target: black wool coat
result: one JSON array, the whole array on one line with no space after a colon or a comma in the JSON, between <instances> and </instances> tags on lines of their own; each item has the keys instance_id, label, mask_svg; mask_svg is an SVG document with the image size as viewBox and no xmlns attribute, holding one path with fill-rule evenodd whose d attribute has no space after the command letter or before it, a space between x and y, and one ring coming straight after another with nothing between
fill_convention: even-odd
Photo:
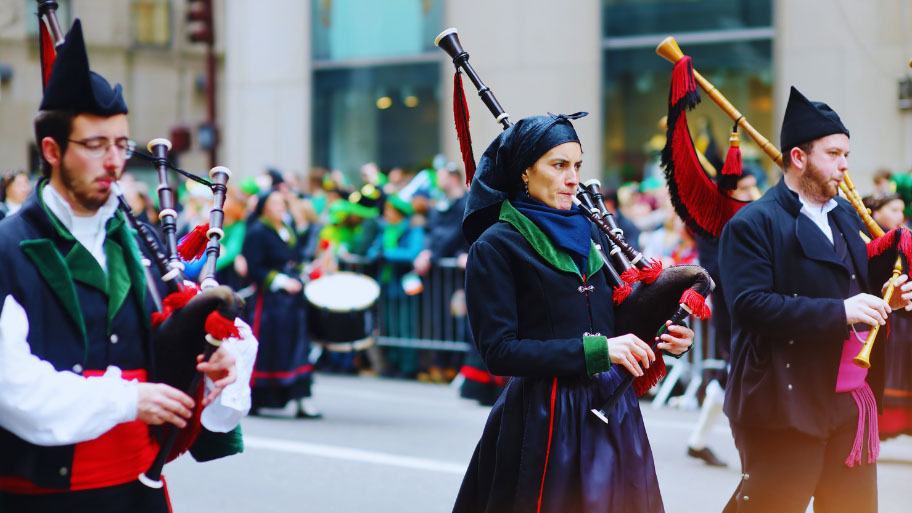
<instances>
[{"instance_id":1,"label":"black wool coat","mask_svg":"<svg viewBox=\"0 0 912 513\"><path fill-rule=\"evenodd\" d=\"M814 221L800 213L801 205L797 194L789 189L782 179L760 199L744 207L729 221L722 234L719 255L722 283L732 319L732 345L730 377L726 392L725 413L734 424L757 428L780 429L791 428L825 439L830 427L827 418L836 397L835 389L842 347L850 332L846 322L844 300L850 296L850 284L855 279L861 291L879 295L882 282L869 276L866 246L859 233L865 229L849 201L836 197L837 205L828 215L845 239L855 268L846 268ZM880 405L883 389L883 342L875 344L867 380ZM841 237L834 229L834 237Z\"/></svg>"}]
</instances>

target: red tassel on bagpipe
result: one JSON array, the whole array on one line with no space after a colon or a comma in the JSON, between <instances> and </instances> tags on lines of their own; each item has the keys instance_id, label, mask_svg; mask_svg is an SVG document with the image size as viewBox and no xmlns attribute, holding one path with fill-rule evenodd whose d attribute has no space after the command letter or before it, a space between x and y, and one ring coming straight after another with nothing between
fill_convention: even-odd
<instances>
[{"instance_id":1,"label":"red tassel on bagpipe","mask_svg":"<svg viewBox=\"0 0 912 513\"><path fill-rule=\"evenodd\" d=\"M737 131L737 125L735 125L733 132L730 138L730 145L721 173L722 175L735 176L742 176L742 158L740 150L740 137Z\"/></svg>"},{"instance_id":2,"label":"red tassel on bagpipe","mask_svg":"<svg viewBox=\"0 0 912 513\"><path fill-rule=\"evenodd\" d=\"M615 287L613 293L613 301L614 305L619 305L632 293L632 288L630 284L625 283L623 286Z\"/></svg>"},{"instance_id":3,"label":"red tassel on bagpipe","mask_svg":"<svg viewBox=\"0 0 912 513\"><path fill-rule=\"evenodd\" d=\"M662 153L662 163L671 200L675 211L692 231L706 237L717 237L721 235L722 228L733 215L747 203L730 198L707 174L699 160L687 125L686 110L693 108L700 100L690 57L684 56L674 66L669 95L669 111L667 121L666 145ZM726 160L732 162L723 167L722 174L740 174L740 149L736 153L731 148ZM736 173L735 160L738 164Z\"/></svg>"},{"instance_id":4,"label":"red tassel on bagpipe","mask_svg":"<svg viewBox=\"0 0 912 513\"><path fill-rule=\"evenodd\" d=\"M627 285L631 285L635 282L641 279L641 274L638 268L632 267L623 272L620 276L621 280Z\"/></svg>"},{"instance_id":5,"label":"red tassel on bagpipe","mask_svg":"<svg viewBox=\"0 0 912 513\"><path fill-rule=\"evenodd\" d=\"M644 395L662 379L666 373L666 367L661 354L658 354L656 359L645 372L643 376L634 379L633 386L638 397ZM681 296L679 303L685 305L697 317L701 319L707 319L711 314L710 308L706 305L704 297L693 289L689 287Z\"/></svg>"},{"instance_id":6,"label":"red tassel on bagpipe","mask_svg":"<svg viewBox=\"0 0 912 513\"><path fill-rule=\"evenodd\" d=\"M897 228L887 232L883 235L874 239L867 243L867 255L868 259L881 255L888 249L894 245L896 235L899 228Z\"/></svg>"},{"instance_id":7,"label":"red tassel on bagpipe","mask_svg":"<svg viewBox=\"0 0 912 513\"><path fill-rule=\"evenodd\" d=\"M673 69L669 99L670 106L675 106L684 99L689 109L700 101L699 93L697 87L697 83L693 73L692 60L689 56L684 56L675 65Z\"/></svg>"},{"instance_id":8,"label":"red tassel on bagpipe","mask_svg":"<svg viewBox=\"0 0 912 513\"><path fill-rule=\"evenodd\" d=\"M889 231L880 237L874 239L867 243L867 256L869 260L882 254L896 245L898 253L908 262L912 262L912 232L905 228L900 227ZM899 238L897 242L897 235Z\"/></svg>"},{"instance_id":9,"label":"red tassel on bagpipe","mask_svg":"<svg viewBox=\"0 0 912 513\"><path fill-rule=\"evenodd\" d=\"M475 173L476 166L472 148L469 121L469 113L464 92L461 71L457 70L454 76L454 88L453 105L455 125L465 169L466 185L470 186Z\"/></svg>"},{"instance_id":10,"label":"red tassel on bagpipe","mask_svg":"<svg viewBox=\"0 0 912 513\"><path fill-rule=\"evenodd\" d=\"M39 17L39 28L40 32L39 41L39 52L41 71L42 83L42 87L46 89L56 57L56 49L51 35L44 20Z\"/></svg>"},{"instance_id":11,"label":"red tassel on bagpipe","mask_svg":"<svg viewBox=\"0 0 912 513\"><path fill-rule=\"evenodd\" d=\"M680 303L686 305L695 316L702 320L708 319L711 315L711 311L705 302L705 298L700 294L692 289L687 289L682 295Z\"/></svg>"},{"instance_id":12,"label":"red tassel on bagpipe","mask_svg":"<svg viewBox=\"0 0 912 513\"><path fill-rule=\"evenodd\" d=\"M177 247L180 258L187 262L196 260L200 258L204 252L209 240L207 233L209 229L209 222L197 226L181 239Z\"/></svg>"},{"instance_id":13,"label":"red tassel on bagpipe","mask_svg":"<svg viewBox=\"0 0 912 513\"><path fill-rule=\"evenodd\" d=\"M650 259L649 266L643 269L639 270L639 277L644 283L649 284L653 283L661 275L663 271L662 263L658 260Z\"/></svg>"},{"instance_id":14,"label":"red tassel on bagpipe","mask_svg":"<svg viewBox=\"0 0 912 513\"><path fill-rule=\"evenodd\" d=\"M662 379L666 373L666 367L662 355L658 354L656 359L647 370L646 368L643 376L634 379L633 384L637 397L644 395Z\"/></svg>"},{"instance_id":15,"label":"red tassel on bagpipe","mask_svg":"<svg viewBox=\"0 0 912 513\"><path fill-rule=\"evenodd\" d=\"M162 310L159 312L153 312L151 316L151 324L153 329L155 329L170 316L172 312L183 307L199 293L199 289L188 284L184 289L178 292L171 293L162 300Z\"/></svg>"},{"instance_id":16,"label":"red tassel on bagpipe","mask_svg":"<svg viewBox=\"0 0 912 513\"><path fill-rule=\"evenodd\" d=\"M907 229L901 229L901 233L898 251L901 255L905 256L907 262L912 262L910 258L912 255L912 233Z\"/></svg>"},{"instance_id":17,"label":"red tassel on bagpipe","mask_svg":"<svg viewBox=\"0 0 912 513\"><path fill-rule=\"evenodd\" d=\"M222 341L232 338L239 338L240 336L238 329L233 320L227 319L216 310L213 310L207 317L204 326L206 333L213 338L217 340Z\"/></svg>"}]
</instances>

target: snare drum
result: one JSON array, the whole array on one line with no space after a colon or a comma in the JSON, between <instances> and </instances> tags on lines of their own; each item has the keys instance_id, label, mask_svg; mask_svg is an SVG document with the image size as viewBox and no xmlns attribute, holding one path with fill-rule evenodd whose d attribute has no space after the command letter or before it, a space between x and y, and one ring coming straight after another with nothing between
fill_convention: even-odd
<instances>
[{"instance_id":1,"label":"snare drum","mask_svg":"<svg viewBox=\"0 0 912 513\"><path fill-rule=\"evenodd\" d=\"M350 272L340 272L319 278L305 285L303 292L308 304L308 327L312 339L331 351L345 352L363 349L373 344L377 328L375 313L373 308L380 294L380 288L376 281L367 275Z\"/></svg>"}]
</instances>

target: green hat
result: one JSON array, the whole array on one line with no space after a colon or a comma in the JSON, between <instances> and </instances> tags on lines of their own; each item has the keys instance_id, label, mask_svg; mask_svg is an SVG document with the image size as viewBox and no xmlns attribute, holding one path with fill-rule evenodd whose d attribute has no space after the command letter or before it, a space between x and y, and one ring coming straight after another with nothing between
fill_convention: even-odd
<instances>
[{"instance_id":1,"label":"green hat","mask_svg":"<svg viewBox=\"0 0 912 513\"><path fill-rule=\"evenodd\" d=\"M912 217L912 176L908 173L898 173L891 176L890 180L893 184L891 188L905 201L904 215L907 217Z\"/></svg>"},{"instance_id":2,"label":"green hat","mask_svg":"<svg viewBox=\"0 0 912 513\"><path fill-rule=\"evenodd\" d=\"M355 215L367 219L371 219L376 218L379 214L379 209L376 207L366 207L350 200L340 199L331 204L329 210L329 216L330 222L335 224L343 222L349 215ZM351 195L359 194L356 192Z\"/></svg>"},{"instance_id":3,"label":"green hat","mask_svg":"<svg viewBox=\"0 0 912 513\"><path fill-rule=\"evenodd\" d=\"M259 194L259 187L253 177L248 176L242 179L239 184L241 191L245 194L249 196L253 196Z\"/></svg>"},{"instance_id":4,"label":"green hat","mask_svg":"<svg viewBox=\"0 0 912 513\"><path fill-rule=\"evenodd\" d=\"M382 195L381 191L371 184L366 184L361 189L350 194L347 201L348 205L345 207L348 213L364 218L369 219L376 218L379 214L379 205Z\"/></svg>"},{"instance_id":5,"label":"green hat","mask_svg":"<svg viewBox=\"0 0 912 513\"><path fill-rule=\"evenodd\" d=\"M414 215L414 209L411 204L402 198L397 194L388 196L387 200L390 204L400 212L407 216Z\"/></svg>"}]
</instances>

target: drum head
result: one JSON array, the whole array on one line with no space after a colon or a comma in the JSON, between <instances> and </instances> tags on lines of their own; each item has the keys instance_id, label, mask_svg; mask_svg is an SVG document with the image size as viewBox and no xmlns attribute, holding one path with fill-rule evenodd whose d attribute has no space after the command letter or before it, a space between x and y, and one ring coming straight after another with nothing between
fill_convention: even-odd
<instances>
[{"instance_id":1,"label":"drum head","mask_svg":"<svg viewBox=\"0 0 912 513\"><path fill-rule=\"evenodd\" d=\"M309 282L304 288L304 295L309 302L318 308L334 312L347 312L364 310L370 308L379 297L380 289L376 281L367 275L350 272L340 272Z\"/></svg>"}]
</instances>

